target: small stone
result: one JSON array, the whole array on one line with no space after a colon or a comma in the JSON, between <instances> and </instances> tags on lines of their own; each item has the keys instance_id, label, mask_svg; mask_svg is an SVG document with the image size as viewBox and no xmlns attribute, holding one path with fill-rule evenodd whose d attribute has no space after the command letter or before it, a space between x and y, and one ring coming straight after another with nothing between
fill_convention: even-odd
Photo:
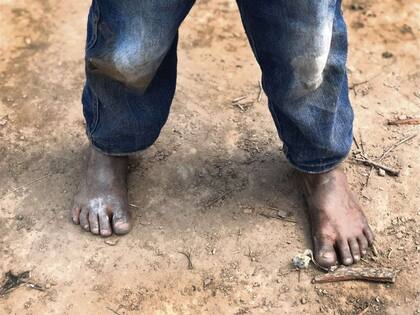
<instances>
[{"instance_id":1,"label":"small stone","mask_svg":"<svg viewBox=\"0 0 420 315\"><path fill-rule=\"evenodd\" d=\"M388 59L393 57L394 55L390 52L387 51L383 53L382 56L383 58Z\"/></svg>"},{"instance_id":2,"label":"small stone","mask_svg":"<svg viewBox=\"0 0 420 315\"><path fill-rule=\"evenodd\" d=\"M206 278L203 282L203 284L204 288L208 287L212 282L212 279L210 278Z\"/></svg>"},{"instance_id":3,"label":"small stone","mask_svg":"<svg viewBox=\"0 0 420 315\"><path fill-rule=\"evenodd\" d=\"M308 302L307 298L303 297L300 299L301 304L306 304Z\"/></svg>"},{"instance_id":4,"label":"small stone","mask_svg":"<svg viewBox=\"0 0 420 315\"><path fill-rule=\"evenodd\" d=\"M118 244L119 240L120 239L108 239L104 241L104 243L110 246L116 246Z\"/></svg>"},{"instance_id":5,"label":"small stone","mask_svg":"<svg viewBox=\"0 0 420 315\"><path fill-rule=\"evenodd\" d=\"M381 169L378 170L378 175L382 177L385 177L386 175L386 174L385 170Z\"/></svg>"},{"instance_id":6,"label":"small stone","mask_svg":"<svg viewBox=\"0 0 420 315\"><path fill-rule=\"evenodd\" d=\"M16 215L15 219L16 217L16 220L22 221L24 218L25 217L21 214L17 214L19 215Z\"/></svg>"},{"instance_id":7,"label":"small stone","mask_svg":"<svg viewBox=\"0 0 420 315\"><path fill-rule=\"evenodd\" d=\"M32 42L31 38L27 37L26 36L25 41L26 45L30 45Z\"/></svg>"},{"instance_id":8,"label":"small stone","mask_svg":"<svg viewBox=\"0 0 420 315\"><path fill-rule=\"evenodd\" d=\"M49 283L48 282L45 286L46 289L50 289L51 288L51 284Z\"/></svg>"},{"instance_id":9,"label":"small stone","mask_svg":"<svg viewBox=\"0 0 420 315\"><path fill-rule=\"evenodd\" d=\"M245 208L243 211L244 214L252 214L252 209L250 208Z\"/></svg>"},{"instance_id":10,"label":"small stone","mask_svg":"<svg viewBox=\"0 0 420 315\"><path fill-rule=\"evenodd\" d=\"M4 126L8 123L8 119L9 119L8 115L5 116L1 118L0 119L0 126Z\"/></svg>"}]
</instances>

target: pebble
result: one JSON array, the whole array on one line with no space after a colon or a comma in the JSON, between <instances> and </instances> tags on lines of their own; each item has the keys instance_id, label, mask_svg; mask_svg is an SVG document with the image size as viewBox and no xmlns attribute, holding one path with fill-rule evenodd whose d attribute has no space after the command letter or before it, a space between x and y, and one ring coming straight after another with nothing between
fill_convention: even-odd
<instances>
[{"instance_id":1,"label":"pebble","mask_svg":"<svg viewBox=\"0 0 420 315\"><path fill-rule=\"evenodd\" d=\"M244 214L252 214L252 209L250 208L245 208L243 211Z\"/></svg>"},{"instance_id":2,"label":"pebble","mask_svg":"<svg viewBox=\"0 0 420 315\"><path fill-rule=\"evenodd\" d=\"M382 177L385 177L386 173L383 169L379 169L378 171L378 175Z\"/></svg>"},{"instance_id":3,"label":"pebble","mask_svg":"<svg viewBox=\"0 0 420 315\"><path fill-rule=\"evenodd\" d=\"M210 278L206 278L203 282L203 286L206 287L207 287L212 283L212 279Z\"/></svg>"},{"instance_id":4,"label":"pebble","mask_svg":"<svg viewBox=\"0 0 420 315\"><path fill-rule=\"evenodd\" d=\"M116 246L118 244L119 240L120 239L108 239L104 241L104 243L110 246Z\"/></svg>"},{"instance_id":5,"label":"pebble","mask_svg":"<svg viewBox=\"0 0 420 315\"><path fill-rule=\"evenodd\" d=\"M8 115L5 116L0 119L0 126L5 126L8 122Z\"/></svg>"}]
</instances>

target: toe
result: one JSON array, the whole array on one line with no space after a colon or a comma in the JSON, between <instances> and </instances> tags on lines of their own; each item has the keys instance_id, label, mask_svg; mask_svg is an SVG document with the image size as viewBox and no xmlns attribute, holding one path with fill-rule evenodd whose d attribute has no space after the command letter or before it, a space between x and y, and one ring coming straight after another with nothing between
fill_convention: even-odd
<instances>
[{"instance_id":1,"label":"toe","mask_svg":"<svg viewBox=\"0 0 420 315\"><path fill-rule=\"evenodd\" d=\"M89 231L90 229L89 225L88 216L89 212L87 208L82 208L81 212L80 213L79 219L80 221L80 225L84 230Z\"/></svg>"},{"instance_id":2,"label":"toe","mask_svg":"<svg viewBox=\"0 0 420 315\"><path fill-rule=\"evenodd\" d=\"M90 231L94 234L99 234L99 228L98 215L92 211L90 211L88 217L89 221Z\"/></svg>"},{"instance_id":3,"label":"toe","mask_svg":"<svg viewBox=\"0 0 420 315\"><path fill-rule=\"evenodd\" d=\"M314 256L317 263L322 266L328 268L332 266L336 265L337 259L337 257L334 248L334 241L328 238L319 238L314 237L314 252L315 250Z\"/></svg>"},{"instance_id":4,"label":"toe","mask_svg":"<svg viewBox=\"0 0 420 315\"><path fill-rule=\"evenodd\" d=\"M110 224L110 220L107 214L100 214L99 217L100 230L100 234L103 236L110 236L112 233L111 225Z\"/></svg>"},{"instance_id":5,"label":"toe","mask_svg":"<svg viewBox=\"0 0 420 315\"><path fill-rule=\"evenodd\" d=\"M362 258L365 254L366 255L368 247L368 242L365 236L363 234L361 237L360 235L357 239L359 246L360 251Z\"/></svg>"},{"instance_id":6,"label":"toe","mask_svg":"<svg viewBox=\"0 0 420 315\"><path fill-rule=\"evenodd\" d=\"M127 233L130 231L131 225L129 220L129 216L127 213L117 212L113 215L112 221L112 225L114 233L122 235Z\"/></svg>"},{"instance_id":7,"label":"toe","mask_svg":"<svg viewBox=\"0 0 420 315\"><path fill-rule=\"evenodd\" d=\"M354 263L355 262L361 261L360 260L361 257L359 245L357 240L355 239L350 239L349 241L349 245L352 255Z\"/></svg>"},{"instance_id":8,"label":"toe","mask_svg":"<svg viewBox=\"0 0 420 315\"><path fill-rule=\"evenodd\" d=\"M345 265L351 265L353 262L353 260L350 248L348 243L347 240L345 241L340 241L337 243L338 251L340 254L341 262Z\"/></svg>"},{"instance_id":9,"label":"toe","mask_svg":"<svg viewBox=\"0 0 420 315\"><path fill-rule=\"evenodd\" d=\"M79 222L80 211L81 213L81 207L79 206L74 206L71 212L72 220L74 224L79 224L80 220Z\"/></svg>"},{"instance_id":10,"label":"toe","mask_svg":"<svg viewBox=\"0 0 420 315\"><path fill-rule=\"evenodd\" d=\"M374 235L370 227L368 225L363 231L370 246L371 245L374 243Z\"/></svg>"}]
</instances>

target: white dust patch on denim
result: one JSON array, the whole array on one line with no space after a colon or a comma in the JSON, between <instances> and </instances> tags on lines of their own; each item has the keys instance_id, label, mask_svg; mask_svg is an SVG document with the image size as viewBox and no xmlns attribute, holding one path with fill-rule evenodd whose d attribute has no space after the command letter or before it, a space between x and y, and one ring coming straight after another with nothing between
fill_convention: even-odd
<instances>
[{"instance_id":1,"label":"white dust patch on denim","mask_svg":"<svg viewBox=\"0 0 420 315\"><path fill-rule=\"evenodd\" d=\"M142 52L141 48L138 41L132 40L125 40L119 42L116 49L114 51L112 59L116 68L119 73L123 74L127 81L135 81L135 78L138 74L138 72L147 59Z\"/></svg>"},{"instance_id":2,"label":"white dust patch on denim","mask_svg":"<svg viewBox=\"0 0 420 315\"><path fill-rule=\"evenodd\" d=\"M140 84L145 78L149 78L151 80L159 67L168 49L168 44L158 43L151 45L145 40L141 40L143 34L135 33L125 35L125 36L117 41L115 45L116 45L112 53L112 61L117 72L123 77L123 81L128 84ZM143 83L147 85L148 81Z\"/></svg>"},{"instance_id":3,"label":"white dust patch on denim","mask_svg":"<svg viewBox=\"0 0 420 315\"><path fill-rule=\"evenodd\" d=\"M310 92L317 90L321 85L324 79L323 75L326 67L331 45L332 33L332 25L333 21L332 20L322 24L321 28L316 28L314 32L308 32L306 36L310 36L313 37L303 42L310 43L307 48L308 53L307 54L295 57L292 61L292 65L295 78L295 89L293 95L297 97L303 96Z\"/></svg>"}]
</instances>

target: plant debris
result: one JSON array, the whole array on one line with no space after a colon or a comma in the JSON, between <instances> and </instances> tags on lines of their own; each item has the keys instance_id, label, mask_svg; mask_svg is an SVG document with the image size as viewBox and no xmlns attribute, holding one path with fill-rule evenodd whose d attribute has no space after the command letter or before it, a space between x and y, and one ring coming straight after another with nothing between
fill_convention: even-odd
<instances>
[{"instance_id":1,"label":"plant debris","mask_svg":"<svg viewBox=\"0 0 420 315\"><path fill-rule=\"evenodd\" d=\"M192 259L191 254L191 252L187 252L179 251L178 253L182 254L183 255L187 258L188 262L188 269L191 270L193 269Z\"/></svg>"},{"instance_id":2,"label":"plant debris","mask_svg":"<svg viewBox=\"0 0 420 315\"><path fill-rule=\"evenodd\" d=\"M308 249L307 248L304 252L293 257L292 262L295 267L300 270L303 269L307 269L309 266L310 262L311 262L318 268L324 271L329 271L331 270L320 265L315 261L312 250Z\"/></svg>"},{"instance_id":3,"label":"plant debris","mask_svg":"<svg viewBox=\"0 0 420 315\"><path fill-rule=\"evenodd\" d=\"M419 125L420 123L420 118L409 118L405 119L400 119L389 121L388 120L388 125Z\"/></svg>"},{"instance_id":4,"label":"plant debris","mask_svg":"<svg viewBox=\"0 0 420 315\"><path fill-rule=\"evenodd\" d=\"M289 222L295 223L297 222L293 219L289 217L291 217L291 213L283 210L272 207L268 207L268 209L264 209L258 214L260 215L270 219L274 219L283 220Z\"/></svg>"},{"instance_id":5,"label":"plant debris","mask_svg":"<svg viewBox=\"0 0 420 315\"><path fill-rule=\"evenodd\" d=\"M390 283L395 283L396 277L396 271L392 269L388 268L368 267L356 266L350 267L342 266L334 271L324 274L315 277L312 281L314 283L322 283L335 282L355 280L360 280L373 282Z\"/></svg>"},{"instance_id":6,"label":"plant debris","mask_svg":"<svg viewBox=\"0 0 420 315\"><path fill-rule=\"evenodd\" d=\"M44 287L38 284L29 281L30 277L30 271L26 271L16 274L15 275L12 271L8 271L5 275L5 279L3 283L0 287L0 297L5 295L16 289L24 284L33 289L35 289L41 291L45 291Z\"/></svg>"}]
</instances>

